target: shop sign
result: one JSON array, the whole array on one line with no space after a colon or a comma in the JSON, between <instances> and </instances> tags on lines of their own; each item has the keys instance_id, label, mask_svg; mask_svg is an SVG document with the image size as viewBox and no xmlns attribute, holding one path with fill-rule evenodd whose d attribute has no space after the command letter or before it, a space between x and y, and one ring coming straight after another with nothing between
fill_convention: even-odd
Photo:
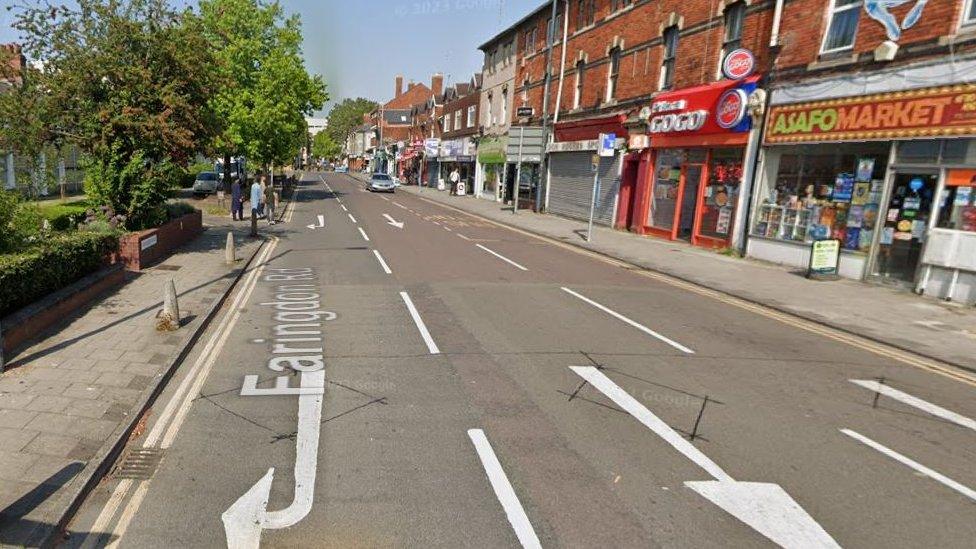
<instances>
[{"instance_id":1,"label":"shop sign","mask_svg":"<svg viewBox=\"0 0 976 549\"><path fill-rule=\"evenodd\" d=\"M738 88L734 88L726 91L719 98L716 108L716 123L721 127L725 129L730 129L739 125L745 117L747 112L748 97L744 91Z\"/></svg>"},{"instance_id":2,"label":"shop sign","mask_svg":"<svg viewBox=\"0 0 976 549\"><path fill-rule=\"evenodd\" d=\"M772 107L768 119L766 137L766 143L778 143L879 139L907 139L919 137L929 138L943 136L976 135L976 84L963 85L884 94Z\"/></svg>"},{"instance_id":3,"label":"shop sign","mask_svg":"<svg viewBox=\"0 0 976 549\"><path fill-rule=\"evenodd\" d=\"M601 133L599 136L598 155L604 157L612 157L615 153L616 134L612 133Z\"/></svg>"},{"instance_id":4,"label":"shop sign","mask_svg":"<svg viewBox=\"0 0 976 549\"><path fill-rule=\"evenodd\" d=\"M436 138L429 138L424 140L424 151L427 156L437 156L440 145L440 139Z\"/></svg>"},{"instance_id":5,"label":"shop sign","mask_svg":"<svg viewBox=\"0 0 976 549\"><path fill-rule=\"evenodd\" d=\"M747 116L748 110L748 94L756 89L756 83L759 77L754 75L738 82L723 81L715 84L660 94L650 107L651 116L648 122L650 134L712 134L732 132L745 132L751 130L751 117Z\"/></svg>"},{"instance_id":6,"label":"shop sign","mask_svg":"<svg viewBox=\"0 0 976 549\"><path fill-rule=\"evenodd\" d=\"M810 261L808 269L808 278L828 278L837 276L841 245L841 241L837 239L826 239L814 241L811 246L811 252Z\"/></svg>"},{"instance_id":7,"label":"shop sign","mask_svg":"<svg viewBox=\"0 0 976 549\"><path fill-rule=\"evenodd\" d=\"M722 69L723 75L727 78L733 80L739 80L751 75L755 67L755 58L752 52L744 47L730 51L726 56L723 62Z\"/></svg>"},{"instance_id":8,"label":"shop sign","mask_svg":"<svg viewBox=\"0 0 976 549\"><path fill-rule=\"evenodd\" d=\"M644 134L635 134L630 136L628 145L629 149L636 150L648 148L650 144L650 139L648 135Z\"/></svg>"},{"instance_id":9,"label":"shop sign","mask_svg":"<svg viewBox=\"0 0 976 549\"><path fill-rule=\"evenodd\" d=\"M534 108L530 106L519 106L516 110L516 118L526 118L534 116Z\"/></svg>"}]
</instances>

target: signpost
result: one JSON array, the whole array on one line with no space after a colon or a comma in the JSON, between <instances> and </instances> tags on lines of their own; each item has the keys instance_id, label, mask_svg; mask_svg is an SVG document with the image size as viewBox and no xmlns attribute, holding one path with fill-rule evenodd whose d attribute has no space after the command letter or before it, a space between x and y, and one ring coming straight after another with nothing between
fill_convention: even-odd
<instances>
[{"instance_id":1,"label":"signpost","mask_svg":"<svg viewBox=\"0 0 976 549\"><path fill-rule=\"evenodd\" d=\"M517 165L515 181L513 183L513 213L517 213L518 205L522 163L541 163L544 148L542 127L535 127L520 126L510 128L506 150L506 161Z\"/></svg>"},{"instance_id":2,"label":"signpost","mask_svg":"<svg viewBox=\"0 0 976 549\"><path fill-rule=\"evenodd\" d=\"M837 239L826 239L814 241L811 246L811 250L810 261L808 269L807 278L818 280L834 280L838 279L838 268L841 245L841 241Z\"/></svg>"},{"instance_id":3,"label":"signpost","mask_svg":"<svg viewBox=\"0 0 976 549\"><path fill-rule=\"evenodd\" d=\"M600 182L599 177L599 166L601 157L613 157L615 153L615 147L616 135L613 133L601 134L599 135L598 148L598 153L593 156L591 162L594 175L593 187L586 239L587 243L592 241L592 231L594 219L596 202L599 195Z\"/></svg>"}]
</instances>

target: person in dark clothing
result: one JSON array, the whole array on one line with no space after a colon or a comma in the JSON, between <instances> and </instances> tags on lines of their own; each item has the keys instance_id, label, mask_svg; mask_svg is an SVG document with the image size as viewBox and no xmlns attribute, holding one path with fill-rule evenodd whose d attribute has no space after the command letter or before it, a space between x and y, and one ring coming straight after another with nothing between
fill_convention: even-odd
<instances>
[{"instance_id":1,"label":"person in dark clothing","mask_svg":"<svg viewBox=\"0 0 976 549\"><path fill-rule=\"evenodd\" d=\"M231 191L232 196L231 201L231 211L233 220L244 220L243 215L243 199L241 185L239 180L236 178L232 184Z\"/></svg>"}]
</instances>

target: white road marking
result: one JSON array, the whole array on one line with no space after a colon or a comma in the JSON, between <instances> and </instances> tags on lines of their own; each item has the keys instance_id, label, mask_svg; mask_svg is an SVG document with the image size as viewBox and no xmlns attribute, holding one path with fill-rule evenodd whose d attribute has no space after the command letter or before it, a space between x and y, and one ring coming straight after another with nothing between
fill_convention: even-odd
<instances>
[{"instance_id":1,"label":"white road marking","mask_svg":"<svg viewBox=\"0 0 976 549\"><path fill-rule=\"evenodd\" d=\"M528 269L518 263L480 244L476 244L477 247L487 252L508 263L523 271L528 271Z\"/></svg>"},{"instance_id":2,"label":"white road marking","mask_svg":"<svg viewBox=\"0 0 976 549\"><path fill-rule=\"evenodd\" d=\"M106 545L106 549L118 547L136 513L140 507L148 491L150 482L147 480L139 482L129 502L122 511L122 513L112 533L113 540Z\"/></svg>"},{"instance_id":3,"label":"white road marking","mask_svg":"<svg viewBox=\"0 0 976 549\"><path fill-rule=\"evenodd\" d=\"M395 201L391 202L396 206L401 208L404 209L408 209L407 207Z\"/></svg>"},{"instance_id":4,"label":"white road marking","mask_svg":"<svg viewBox=\"0 0 976 549\"><path fill-rule=\"evenodd\" d=\"M445 225L445 226L442 227L447 231L452 232L452 229L449 227Z\"/></svg>"},{"instance_id":5,"label":"white road marking","mask_svg":"<svg viewBox=\"0 0 976 549\"><path fill-rule=\"evenodd\" d=\"M570 367L580 376L660 437L716 479L708 481L685 481L684 485L693 490L758 532L784 548L840 548L830 535L780 486L770 483L736 481L696 447L682 437L662 420L615 384L595 367Z\"/></svg>"},{"instance_id":6,"label":"white road marking","mask_svg":"<svg viewBox=\"0 0 976 549\"><path fill-rule=\"evenodd\" d=\"M347 214L350 220L354 223L358 223L355 218L350 212L349 214Z\"/></svg>"},{"instance_id":7,"label":"white road marking","mask_svg":"<svg viewBox=\"0 0 976 549\"><path fill-rule=\"evenodd\" d=\"M381 199L385 201L389 201L389 198L388 198L384 196L380 196Z\"/></svg>"},{"instance_id":8,"label":"white road marking","mask_svg":"<svg viewBox=\"0 0 976 549\"><path fill-rule=\"evenodd\" d=\"M460 233L456 233L457 235L458 236L463 239L468 241L472 241L470 238Z\"/></svg>"},{"instance_id":9,"label":"white road marking","mask_svg":"<svg viewBox=\"0 0 976 549\"><path fill-rule=\"evenodd\" d=\"M80 549L94 549L98 540L103 532L107 531L108 527L125 498L127 493L133 482L133 479L122 479L113 491L105 505L93 524L88 535L84 539Z\"/></svg>"},{"instance_id":10,"label":"white road marking","mask_svg":"<svg viewBox=\"0 0 976 549\"><path fill-rule=\"evenodd\" d=\"M373 250L373 253L383 269L386 274L392 274L391 270L378 250Z\"/></svg>"},{"instance_id":11,"label":"white road marking","mask_svg":"<svg viewBox=\"0 0 976 549\"><path fill-rule=\"evenodd\" d=\"M574 296L591 305L645 333L687 354L694 354L694 351L689 348L654 331L647 327L632 320L627 317L608 308L566 287L560 288L567 293Z\"/></svg>"},{"instance_id":12,"label":"white road marking","mask_svg":"<svg viewBox=\"0 0 976 549\"><path fill-rule=\"evenodd\" d=\"M357 227L358 229L365 241L369 241L370 240L366 233L361 227Z\"/></svg>"},{"instance_id":13,"label":"white road marking","mask_svg":"<svg viewBox=\"0 0 976 549\"><path fill-rule=\"evenodd\" d=\"M388 214L383 213L383 217L387 219L388 224L397 228L402 229L404 226L404 222L400 222L396 221L393 217Z\"/></svg>"},{"instance_id":14,"label":"white road marking","mask_svg":"<svg viewBox=\"0 0 976 549\"><path fill-rule=\"evenodd\" d=\"M693 462L718 480L733 481L732 477L725 472L715 463L690 442L684 438L639 402L618 386L604 374L594 367L580 367L574 366L569 368L577 374L644 425Z\"/></svg>"},{"instance_id":15,"label":"white road marking","mask_svg":"<svg viewBox=\"0 0 976 549\"><path fill-rule=\"evenodd\" d=\"M440 350L436 344L408 294L405 292L400 292L400 295L406 306L429 350L430 354L439 354Z\"/></svg>"},{"instance_id":16,"label":"white road marking","mask_svg":"<svg viewBox=\"0 0 976 549\"><path fill-rule=\"evenodd\" d=\"M539 540L525 512L489 442L482 429L470 429L467 433L473 443L497 498L501 504L512 527L519 541L524 548L542 548Z\"/></svg>"},{"instance_id":17,"label":"white road marking","mask_svg":"<svg viewBox=\"0 0 976 549\"><path fill-rule=\"evenodd\" d=\"M850 382L874 392L878 392L885 396L891 398L945 420L966 428L976 431L976 420L964 416L906 393L874 380L849 380Z\"/></svg>"},{"instance_id":18,"label":"white road marking","mask_svg":"<svg viewBox=\"0 0 976 549\"><path fill-rule=\"evenodd\" d=\"M343 204L340 203L340 206L343 211L348 212L348 211L347 207Z\"/></svg>"},{"instance_id":19,"label":"white road marking","mask_svg":"<svg viewBox=\"0 0 976 549\"><path fill-rule=\"evenodd\" d=\"M971 489L915 461L868 438L850 429L841 429L841 432L889 457L934 480L960 493L976 502L976 490Z\"/></svg>"}]
</instances>

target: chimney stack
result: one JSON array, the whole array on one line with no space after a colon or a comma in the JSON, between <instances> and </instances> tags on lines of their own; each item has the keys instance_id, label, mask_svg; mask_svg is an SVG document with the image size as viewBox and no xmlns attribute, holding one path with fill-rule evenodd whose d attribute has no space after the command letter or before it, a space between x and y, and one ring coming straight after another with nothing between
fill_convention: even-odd
<instances>
[{"instance_id":1,"label":"chimney stack","mask_svg":"<svg viewBox=\"0 0 976 549\"><path fill-rule=\"evenodd\" d=\"M395 78L395 98L399 98L403 92L403 76L398 74Z\"/></svg>"},{"instance_id":2,"label":"chimney stack","mask_svg":"<svg viewBox=\"0 0 976 549\"><path fill-rule=\"evenodd\" d=\"M437 73L432 76L431 81L431 91L434 96L440 96L443 92L443 85L444 77L441 73Z\"/></svg>"},{"instance_id":3,"label":"chimney stack","mask_svg":"<svg viewBox=\"0 0 976 549\"><path fill-rule=\"evenodd\" d=\"M416 85L414 81L412 79L410 80L409 81L407 87L407 91L409 91Z\"/></svg>"}]
</instances>

